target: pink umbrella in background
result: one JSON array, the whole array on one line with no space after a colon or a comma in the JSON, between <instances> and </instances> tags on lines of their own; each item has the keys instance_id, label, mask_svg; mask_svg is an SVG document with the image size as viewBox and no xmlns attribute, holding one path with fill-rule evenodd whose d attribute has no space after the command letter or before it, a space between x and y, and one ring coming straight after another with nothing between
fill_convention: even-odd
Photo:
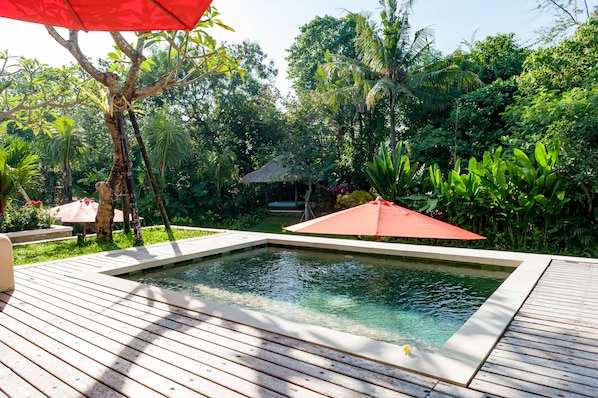
<instances>
[{"instance_id":1,"label":"pink umbrella in background","mask_svg":"<svg viewBox=\"0 0 598 398\"><path fill-rule=\"evenodd\" d=\"M73 223L83 223L83 235L85 235L87 223L95 223L95 220L99 204L92 199L85 198L70 203L54 207L50 211L50 215L53 217L60 217L62 222ZM123 211L116 209L114 211L114 222L123 222L124 218Z\"/></svg>"}]
</instances>

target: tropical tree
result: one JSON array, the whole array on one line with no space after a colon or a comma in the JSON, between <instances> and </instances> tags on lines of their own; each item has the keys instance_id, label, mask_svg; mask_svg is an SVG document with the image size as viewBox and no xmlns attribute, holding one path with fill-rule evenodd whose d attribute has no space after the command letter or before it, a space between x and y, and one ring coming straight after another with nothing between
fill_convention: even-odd
<instances>
[{"instance_id":1,"label":"tropical tree","mask_svg":"<svg viewBox=\"0 0 598 398\"><path fill-rule=\"evenodd\" d=\"M545 27L541 31L543 34L543 40L547 43L552 43L562 39L595 14L598 7L598 2L589 0L537 0L538 8L544 11L552 13L554 19L549 27Z\"/></svg>"},{"instance_id":2,"label":"tropical tree","mask_svg":"<svg viewBox=\"0 0 598 398\"><path fill-rule=\"evenodd\" d=\"M284 161L283 165L289 169L289 174L298 180L306 183L307 189L304 197L305 205L302 220L308 220L314 217L310 204L311 196L314 188L317 184L330 182L336 162L340 156L339 144L333 133L332 127L322 115L323 111L321 108L312 106L312 103L305 101L294 101L289 104L290 108L287 114L289 133L279 149ZM311 94L316 97L316 92Z\"/></svg>"},{"instance_id":3,"label":"tropical tree","mask_svg":"<svg viewBox=\"0 0 598 398\"><path fill-rule=\"evenodd\" d=\"M0 132L6 130L6 124L15 123L21 128L32 128L38 131L46 131L50 128L48 114L57 109L64 109L71 108L82 100L79 90L81 73L75 66L52 68L33 59L26 59L9 55L5 50L0 55L0 118L3 122L0 126Z\"/></svg>"},{"instance_id":4,"label":"tropical tree","mask_svg":"<svg viewBox=\"0 0 598 398\"><path fill-rule=\"evenodd\" d=\"M397 117L399 104L406 99L416 99L422 103L431 103L438 98L438 93L455 86L467 89L481 86L479 78L472 72L463 71L449 61L430 63L430 46L432 39L432 32L428 29L420 29L411 37L411 27L409 23L409 13L411 1L405 2L400 5L397 0L379 0L382 7L380 26L366 14L350 14L356 24L357 35L354 42L357 54L356 59L330 54L330 62L326 63L325 68L331 79L336 80L349 74L352 78L354 90L364 98L367 107L371 109L377 101L383 98L387 101L389 111L390 145L393 149L397 143Z\"/></svg>"},{"instance_id":5,"label":"tropical tree","mask_svg":"<svg viewBox=\"0 0 598 398\"><path fill-rule=\"evenodd\" d=\"M598 161L597 133L598 129L598 83L598 19L591 18L578 28L574 36L563 40L557 45L549 48L536 50L529 56L524 65L524 71L518 81L519 85L518 101L507 108L505 115L512 125L511 145L522 147L530 146L534 142L550 140L556 138L561 142L562 168L580 189L587 217L593 218L598 215L595 209L598 205L598 173L595 166Z\"/></svg>"},{"instance_id":6,"label":"tropical tree","mask_svg":"<svg viewBox=\"0 0 598 398\"><path fill-rule=\"evenodd\" d=\"M64 37L53 27L46 27L50 35L61 45L69 51L85 71L95 80L101 83L108 91L111 103L110 111L104 113L104 120L114 145L113 165L108 180L95 184L100 200L96 221L98 240L112 240L113 214L116 194L128 191L136 243L141 245L142 239L127 143L123 113L132 114L132 104L136 101L159 93L168 88L190 85L212 74L229 74L237 69L237 64L228 54L225 47L221 46L208 34L206 29L216 26L220 26L230 29L219 20L217 11L213 7L208 9L193 31L187 32L172 31L140 32L135 34L135 43L131 44L118 32L109 33L115 43L115 51L110 54L110 66L95 65L84 54L78 42L79 31L69 30L68 37ZM142 72L151 73L152 62L143 52L148 48L155 48L165 44L168 58L168 70L153 77L149 83L139 83L139 77Z\"/></svg>"},{"instance_id":7,"label":"tropical tree","mask_svg":"<svg viewBox=\"0 0 598 398\"><path fill-rule=\"evenodd\" d=\"M355 21L349 15L339 19L330 16L316 17L316 18L299 28L300 34L295 38L293 43L287 51L289 55L285 58L288 62L288 76L292 80L294 89L298 94L316 90L318 84L316 73L321 64L325 61L326 52L353 59L357 56L353 42L356 34L355 27Z\"/></svg>"},{"instance_id":8,"label":"tropical tree","mask_svg":"<svg viewBox=\"0 0 598 398\"><path fill-rule=\"evenodd\" d=\"M167 168L175 168L183 163L190 156L190 137L181 120L171 116L171 112L165 107L156 111L149 119L145 129L151 162L159 168L161 178L165 178Z\"/></svg>"},{"instance_id":9,"label":"tropical tree","mask_svg":"<svg viewBox=\"0 0 598 398\"><path fill-rule=\"evenodd\" d=\"M22 195L26 202L30 201L29 197L24 188L31 184L38 173L38 156L33 153L28 143L16 138L9 136L5 136L0 147L0 214L4 214L5 208L8 202L15 197L18 193Z\"/></svg>"},{"instance_id":10,"label":"tropical tree","mask_svg":"<svg viewBox=\"0 0 598 398\"><path fill-rule=\"evenodd\" d=\"M52 126L51 135L46 141L46 149L53 164L61 168L64 176L64 194L68 202L71 202L73 197L73 187L72 166L79 163L86 153L88 148L81 128L77 126L76 122L72 119L66 116L61 116L53 122Z\"/></svg>"}]
</instances>

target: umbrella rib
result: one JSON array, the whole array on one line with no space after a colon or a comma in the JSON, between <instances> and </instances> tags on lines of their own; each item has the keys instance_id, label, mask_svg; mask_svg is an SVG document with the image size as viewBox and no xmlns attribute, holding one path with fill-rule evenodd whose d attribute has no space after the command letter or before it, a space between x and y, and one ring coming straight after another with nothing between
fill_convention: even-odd
<instances>
[{"instance_id":1,"label":"umbrella rib","mask_svg":"<svg viewBox=\"0 0 598 398\"><path fill-rule=\"evenodd\" d=\"M88 30L83 23L81 19L77 13L73 8L69 0L63 0L65 4L68 8L73 16L81 27L85 32L88 32Z\"/></svg>"},{"instance_id":2,"label":"umbrella rib","mask_svg":"<svg viewBox=\"0 0 598 398\"><path fill-rule=\"evenodd\" d=\"M193 29L191 28L193 27L188 27L185 22L184 22L174 14L163 6L159 1L155 0L149 0L150 2L160 9L167 15L172 19L181 25L184 29L189 30Z\"/></svg>"}]
</instances>

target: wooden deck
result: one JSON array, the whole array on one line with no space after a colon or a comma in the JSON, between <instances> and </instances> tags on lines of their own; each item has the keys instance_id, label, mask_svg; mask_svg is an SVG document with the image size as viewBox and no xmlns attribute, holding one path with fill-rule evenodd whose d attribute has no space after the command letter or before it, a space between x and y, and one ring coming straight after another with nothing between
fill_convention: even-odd
<instances>
[{"instance_id":1,"label":"wooden deck","mask_svg":"<svg viewBox=\"0 0 598 398\"><path fill-rule=\"evenodd\" d=\"M598 391L598 265L554 261L499 343L467 389L421 375L171 304L151 295L95 284L76 276L77 272L94 271L109 264L134 266L142 261L189 256L202 245L217 246L259 238L234 234L227 236L159 245L116 253L106 253L15 269L16 290L0 294L0 397L111 397L115 396L148 397L170 396L177 397L475 397L597 397Z\"/></svg>"},{"instance_id":2,"label":"wooden deck","mask_svg":"<svg viewBox=\"0 0 598 398\"><path fill-rule=\"evenodd\" d=\"M470 388L505 397L598 397L598 264L553 260L551 264L485 363L470 384Z\"/></svg>"}]
</instances>

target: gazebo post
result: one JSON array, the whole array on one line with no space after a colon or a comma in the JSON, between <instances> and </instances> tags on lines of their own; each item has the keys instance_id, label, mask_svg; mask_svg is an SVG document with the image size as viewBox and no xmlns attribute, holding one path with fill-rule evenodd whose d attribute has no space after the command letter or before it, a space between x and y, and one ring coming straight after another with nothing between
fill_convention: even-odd
<instances>
[{"instance_id":1,"label":"gazebo post","mask_svg":"<svg viewBox=\"0 0 598 398\"><path fill-rule=\"evenodd\" d=\"M13 258L12 243L8 237L4 234L0 234L0 292L14 290L14 267Z\"/></svg>"}]
</instances>

